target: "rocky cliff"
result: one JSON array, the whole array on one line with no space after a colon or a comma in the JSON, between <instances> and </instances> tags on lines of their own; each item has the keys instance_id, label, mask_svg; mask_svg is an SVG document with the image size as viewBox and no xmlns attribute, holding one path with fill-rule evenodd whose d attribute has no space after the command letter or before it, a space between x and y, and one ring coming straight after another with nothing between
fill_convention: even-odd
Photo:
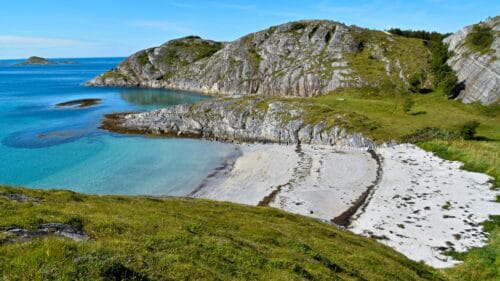
<instances>
[{"instance_id":1,"label":"rocky cliff","mask_svg":"<svg viewBox=\"0 0 500 281\"><path fill-rule=\"evenodd\" d=\"M480 23L466 27L446 38L444 42L449 44L449 50L454 54L448 62L456 73L463 88L457 97L467 103L478 101L484 104L490 104L500 101L500 15Z\"/></svg>"},{"instance_id":2,"label":"rocky cliff","mask_svg":"<svg viewBox=\"0 0 500 281\"><path fill-rule=\"evenodd\" d=\"M87 85L102 86L142 87L181 89L220 95L236 95L255 94L281 96L312 96L325 93L341 87L380 86L392 86L406 88L408 78L417 73L425 73L429 66L429 52L421 40L396 36L380 31L369 30L332 21L298 21L272 27L240 38L232 42L216 42L192 36L170 41L160 46L135 53L115 68L89 81Z\"/></svg>"},{"instance_id":3,"label":"rocky cliff","mask_svg":"<svg viewBox=\"0 0 500 281\"><path fill-rule=\"evenodd\" d=\"M358 133L350 133L338 126L327 126L323 121L316 124L307 124L301 117L303 112L300 106L295 106L278 101L263 103L257 99L215 99L192 105L183 105L142 113L109 116L103 124L102 128L113 131L170 136L174 135L186 137L199 137L212 140L231 142L268 142L286 144L302 143L307 144L319 144L351 147L374 148L375 144Z\"/></svg>"}]
</instances>

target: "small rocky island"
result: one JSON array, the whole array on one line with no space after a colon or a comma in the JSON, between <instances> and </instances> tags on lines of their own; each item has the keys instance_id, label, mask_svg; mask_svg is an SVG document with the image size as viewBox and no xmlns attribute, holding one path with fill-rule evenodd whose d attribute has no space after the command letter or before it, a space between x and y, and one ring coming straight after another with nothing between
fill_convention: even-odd
<instances>
[{"instance_id":1,"label":"small rocky island","mask_svg":"<svg viewBox=\"0 0 500 281\"><path fill-rule=\"evenodd\" d=\"M101 101L101 99L91 98L87 98L89 99L80 99L63 102L56 104L56 107L77 107L81 108L88 107L99 104Z\"/></svg>"},{"instance_id":2,"label":"small rocky island","mask_svg":"<svg viewBox=\"0 0 500 281\"><path fill-rule=\"evenodd\" d=\"M74 61L64 61L58 62L46 59L47 58L44 58L36 56L33 56L20 63L16 64L21 66L24 65L46 65L65 64L78 64L78 62Z\"/></svg>"}]
</instances>

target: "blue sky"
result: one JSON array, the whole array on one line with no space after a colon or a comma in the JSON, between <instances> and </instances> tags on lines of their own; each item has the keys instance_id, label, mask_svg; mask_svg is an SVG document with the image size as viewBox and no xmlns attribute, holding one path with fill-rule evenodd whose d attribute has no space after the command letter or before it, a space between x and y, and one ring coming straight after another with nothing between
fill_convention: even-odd
<instances>
[{"instance_id":1,"label":"blue sky","mask_svg":"<svg viewBox=\"0 0 500 281\"><path fill-rule=\"evenodd\" d=\"M392 27L432 30L443 32L454 32L463 26L472 24L493 16L500 14L500 0L453 1L449 0L393 1L374 0L370 1L324 0L264 0L240 1L218 0L209 1L179 0L147 0L137 1L123 0L119 1L103 0L21 0L19 1L2 1L0 13L0 59L13 58L22 58L34 55L49 57L83 57L126 56L140 49L159 45L170 39L193 34L210 39L225 41L233 40L245 34L288 21L303 19L328 19L375 29L386 29Z\"/></svg>"}]
</instances>

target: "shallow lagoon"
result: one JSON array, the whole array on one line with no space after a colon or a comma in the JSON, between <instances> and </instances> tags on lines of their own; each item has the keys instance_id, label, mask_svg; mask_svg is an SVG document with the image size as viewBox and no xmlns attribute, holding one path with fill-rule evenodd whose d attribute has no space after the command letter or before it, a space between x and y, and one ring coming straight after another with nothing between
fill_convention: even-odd
<instances>
[{"instance_id":1,"label":"shallow lagoon","mask_svg":"<svg viewBox=\"0 0 500 281\"><path fill-rule=\"evenodd\" d=\"M94 59L75 59L80 63L75 65L13 66L17 61L1 61L0 70L0 184L25 186L37 188L62 188L87 193L110 194L184 195L192 191L217 167L235 150L232 145L189 139L167 139L117 135L98 129L103 114L122 111L141 111L204 100L208 97L192 93L174 91L139 89L97 88L87 87L82 84L96 75L113 67L120 62L120 58L98 58ZM103 99L96 105L84 108L68 107L55 107L57 103L88 98Z\"/></svg>"}]
</instances>

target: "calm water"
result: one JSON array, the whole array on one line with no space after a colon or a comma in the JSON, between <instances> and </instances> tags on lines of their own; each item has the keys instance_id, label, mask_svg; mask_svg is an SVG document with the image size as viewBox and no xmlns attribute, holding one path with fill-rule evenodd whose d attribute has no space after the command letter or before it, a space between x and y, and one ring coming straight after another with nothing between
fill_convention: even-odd
<instances>
[{"instance_id":1,"label":"calm water","mask_svg":"<svg viewBox=\"0 0 500 281\"><path fill-rule=\"evenodd\" d=\"M142 111L185 103L193 103L208 98L192 93L157 90L84 87L83 83L98 74L115 66L122 59L112 58L74 59L80 63L76 65L12 66L16 61L0 61L0 184L24 186L39 188L63 188L86 193L117 194L184 195L196 188L213 169L222 164L234 149L231 145L188 139L154 139L137 136L125 136L106 132L98 129L103 114L120 111ZM83 98L98 98L103 100L99 105L86 108L55 108L56 103Z\"/></svg>"}]
</instances>

